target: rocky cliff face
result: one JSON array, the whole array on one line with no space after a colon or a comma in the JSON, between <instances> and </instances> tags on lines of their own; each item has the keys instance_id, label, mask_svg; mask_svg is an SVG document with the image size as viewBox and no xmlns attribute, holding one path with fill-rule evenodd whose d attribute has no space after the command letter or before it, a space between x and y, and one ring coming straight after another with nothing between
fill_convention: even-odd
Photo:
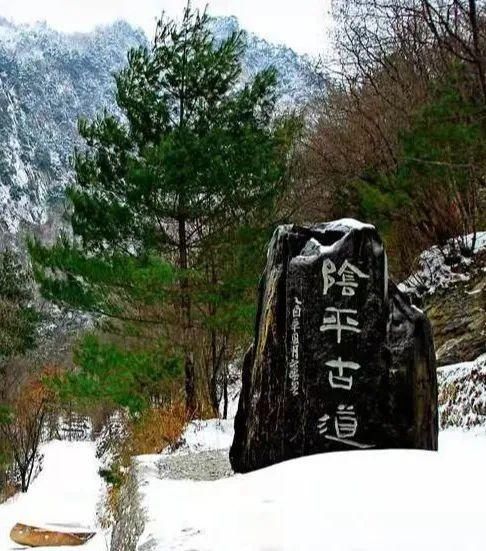
<instances>
[{"instance_id":1,"label":"rocky cliff face","mask_svg":"<svg viewBox=\"0 0 486 551\"><path fill-rule=\"evenodd\" d=\"M100 28L91 33L69 35L57 32L44 25L16 26L0 18L0 236L4 240L16 236L22 227L41 226L47 238L58 234L59 207L65 186L72 176L70 161L75 147L80 145L77 134L77 121L79 117L92 118L103 109L114 110L114 75L125 63L127 50L148 41L145 35L124 22ZM244 72L245 78L272 64L279 69L281 99L282 105L296 105L308 98L321 84L307 59L282 46L275 46L246 32L247 49L244 59ZM217 37L222 38L239 27L235 18L221 18L213 21L214 31Z\"/></svg>"},{"instance_id":2,"label":"rocky cliff face","mask_svg":"<svg viewBox=\"0 0 486 551\"><path fill-rule=\"evenodd\" d=\"M421 253L418 263L418 270L407 278L400 286L401 290L410 295L426 312L431 322L433 330L438 364L440 366L473 360L486 351L486 231L480 231L474 234L451 240L441 248L435 246Z\"/></svg>"},{"instance_id":3,"label":"rocky cliff face","mask_svg":"<svg viewBox=\"0 0 486 551\"><path fill-rule=\"evenodd\" d=\"M444 429L451 428L472 429L484 432L486 425L486 232L478 232L474 240L472 235L450 242L443 248L433 247L422 254L419 260L419 270L408 278L400 287L420 303L427 314L433 330L438 365L440 428ZM462 253L458 244L464 248Z\"/></svg>"},{"instance_id":4,"label":"rocky cliff face","mask_svg":"<svg viewBox=\"0 0 486 551\"><path fill-rule=\"evenodd\" d=\"M425 307L432 324L437 348L437 359L440 366L438 370L440 423L441 429L456 428L484 431L486 427L486 232L479 235L481 241L479 249L465 265L456 266L461 278L446 289L440 289L425 299Z\"/></svg>"},{"instance_id":5,"label":"rocky cliff face","mask_svg":"<svg viewBox=\"0 0 486 551\"><path fill-rule=\"evenodd\" d=\"M438 291L425 299L425 308L433 327L437 351L438 365L448 365L473 360L481 354L486 353L486 248L478 252L462 274L465 278L446 289Z\"/></svg>"}]
</instances>

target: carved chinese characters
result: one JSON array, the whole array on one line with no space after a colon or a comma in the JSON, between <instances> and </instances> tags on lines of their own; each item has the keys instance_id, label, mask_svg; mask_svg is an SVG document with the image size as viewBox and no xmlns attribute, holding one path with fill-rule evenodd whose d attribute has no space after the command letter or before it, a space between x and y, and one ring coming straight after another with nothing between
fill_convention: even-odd
<instances>
[{"instance_id":1,"label":"carved chinese characters","mask_svg":"<svg viewBox=\"0 0 486 551\"><path fill-rule=\"evenodd\" d=\"M327 295L329 291L335 284L342 288L342 296L351 296L355 295L355 290L358 286L358 279L367 279L370 278L345 259L341 267L337 271L335 264L327 257L323 262L322 272L323 276L323 291L324 295ZM331 274L337 274L340 278L340 281L336 281L336 278Z\"/></svg>"},{"instance_id":2,"label":"carved chinese characters","mask_svg":"<svg viewBox=\"0 0 486 551\"><path fill-rule=\"evenodd\" d=\"M324 316L320 331L324 332L329 331L335 331L337 336L337 343L341 343L342 335L343 331L348 331L356 333L360 333L358 321L352 317L357 315L357 311L352 309L340 309L332 307L328 307Z\"/></svg>"},{"instance_id":3,"label":"carved chinese characters","mask_svg":"<svg viewBox=\"0 0 486 551\"><path fill-rule=\"evenodd\" d=\"M352 372L357 370L361 367L358 363L350 361L343 361L340 356L338 359L326 362L326 366L330 367L329 374L329 384L332 389L341 388L349 391L353 385L353 375L351 374L346 375L346 373Z\"/></svg>"},{"instance_id":4,"label":"carved chinese characters","mask_svg":"<svg viewBox=\"0 0 486 551\"><path fill-rule=\"evenodd\" d=\"M326 439L357 448L368 448L375 446L372 444L364 444L354 441L358 428L358 420L354 405L349 403L349 398L344 403L340 403L332 416L326 413L318 420L319 433ZM360 279L368 280L368 276L346 259L338 270L332 259L326 258L323 261L322 273L323 279L323 294L328 295L332 293L332 286L340 287L340 296L355 297ZM341 309L333 307L326 307L320 331L325 333L331 331L335 334L336 343L341 345L343 332L362 333L357 318L358 311L354 309ZM362 368L360 364L350 359L343 360L340 355L335 359L331 359L324 364L329 370L329 385L331 389L338 389L345 392L352 391L355 373ZM336 274L341 278L338 282L331 274Z\"/></svg>"},{"instance_id":5,"label":"carved chinese characters","mask_svg":"<svg viewBox=\"0 0 486 551\"><path fill-rule=\"evenodd\" d=\"M325 436L329 440L345 444L352 447L363 449L374 447L375 446L360 443L353 440L358 428L358 423L353 405L340 405L338 407L334 419L333 427L334 429L334 434L328 434L328 422L331 418L326 414L319 419L319 425L318 423L319 432Z\"/></svg>"},{"instance_id":6,"label":"carved chinese characters","mask_svg":"<svg viewBox=\"0 0 486 551\"><path fill-rule=\"evenodd\" d=\"M302 303L296 296L294 299L294 305L292 309L291 338L291 348L289 368L291 384L291 391L294 396L298 393L299 381L299 340L300 320L302 309L301 307Z\"/></svg>"}]
</instances>

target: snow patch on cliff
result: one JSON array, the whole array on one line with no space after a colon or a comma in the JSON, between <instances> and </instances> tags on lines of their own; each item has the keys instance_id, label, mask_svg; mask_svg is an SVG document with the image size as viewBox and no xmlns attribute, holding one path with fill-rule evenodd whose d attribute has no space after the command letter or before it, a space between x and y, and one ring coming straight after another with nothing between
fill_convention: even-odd
<instances>
[{"instance_id":1,"label":"snow patch on cliff","mask_svg":"<svg viewBox=\"0 0 486 551\"><path fill-rule=\"evenodd\" d=\"M453 239L444 247L434 246L420 254L418 262L418 270L399 285L399 289L406 293L415 293L419 295L430 295L441 289L445 289L457 282L470 280L468 274L464 273L472 262L475 254L486 249L486 231L477 232L474 239L474 234L470 234L461 239Z\"/></svg>"}]
</instances>

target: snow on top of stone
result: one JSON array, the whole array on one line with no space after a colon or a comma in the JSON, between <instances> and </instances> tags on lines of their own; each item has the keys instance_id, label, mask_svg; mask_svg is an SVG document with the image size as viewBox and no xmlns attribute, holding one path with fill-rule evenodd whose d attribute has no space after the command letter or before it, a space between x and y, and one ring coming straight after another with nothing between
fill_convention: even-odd
<instances>
[{"instance_id":1,"label":"snow on top of stone","mask_svg":"<svg viewBox=\"0 0 486 551\"><path fill-rule=\"evenodd\" d=\"M462 238L452 238L444 248L434 246L421 253L418 262L418 269L399 285L399 289L406 293L416 293L420 295L432 294L439 289L445 289L457 281L469 281L469 275L457 270L463 268L467 268L473 261L472 256L465 256L461 249L471 249L474 241L474 234L470 234ZM486 249L486 231L476 232L476 240L471 255L475 255L480 251ZM453 263L447 260L453 256L456 257Z\"/></svg>"},{"instance_id":2,"label":"snow on top of stone","mask_svg":"<svg viewBox=\"0 0 486 551\"><path fill-rule=\"evenodd\" d=\"M334 230L340 230L344 228L355 229L359 230L368 229L375 229L374 225L368 223L364 223L358 220L351 218L343 218L333 221L329 222L326 226L326 231L327 229Z\"/></svg>"},{"instance_id":3,"label":"snow on top of stone","mask_svg":"<svg viewBox=\"0 0 486 551\"><path fill-rule=\"evenodd\" d=\"M371 229L375 229L375 226L350 218L343 218L323 224L319 229L323 232L330 231L339 231ZM299 256L306 257L312 257L331 254L345 237L345 234L342 238L329 245L324 245L314 238L310 238L301 252Z\"/></svg>"},{"instance_id":4,"label":"snow on top of stone","mask_svg":"<svg viewBox=\"0 0 486 551\"><path fill-rule=\"evenodd\" d=\"M315 238L311 238L306 244L303 250L301 251L300 256L308 257L324 255L329 254L333 251L335 247L341 240L337 241L331 245L325 246L318 242Z\"/></svg>"}]
</instances>

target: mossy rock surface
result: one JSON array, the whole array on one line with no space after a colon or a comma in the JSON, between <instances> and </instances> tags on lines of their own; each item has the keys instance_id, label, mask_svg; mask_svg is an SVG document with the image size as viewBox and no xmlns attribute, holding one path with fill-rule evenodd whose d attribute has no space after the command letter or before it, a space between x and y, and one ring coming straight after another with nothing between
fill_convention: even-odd
<instances>
[{"instance_id":1,"label":"mossy rock surface","mask_svg":"<svg viewBox=\"0 0 486 551\"><path fill-rule=\"evenodd\" d=\"M467 361L472 361L486 351L486 251L482 251L476 255L469 271L469 280L465 282L458 282L447 289L441 290L426 299L424 308L432 326L433 330L438 366L447 365Z\"/></svg>"}]
</instances>

